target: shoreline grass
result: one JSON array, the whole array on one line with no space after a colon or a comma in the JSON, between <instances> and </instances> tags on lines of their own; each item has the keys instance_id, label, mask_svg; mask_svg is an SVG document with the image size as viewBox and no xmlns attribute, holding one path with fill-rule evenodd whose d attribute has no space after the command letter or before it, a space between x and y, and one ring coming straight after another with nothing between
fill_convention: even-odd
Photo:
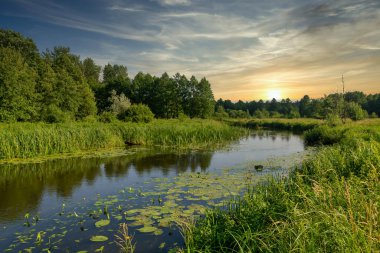
<instances>
[{"instance_id":1,"label":"shoreline grass","mask_svg":"<svg viewBox=\"0 0 380 253\"><path fill-rule=\"evenodd\" d=\"M63 155L78 154L88 151L108 150L124 148L130 145L137 145L171 147L179 149L192 148L206 148L215 144L233 140L244 134L245 130L230 126L224 123L210 120L157 120L148 124L126 123L73 123L59 124L29 123L0 124L0 162L15 160Z\"/></svg>"},{"instance_id":2,"label":"shoreline grass","mask_svg":"<svg viewBox=\"0 0 380 253\"><path fill-rule=\"evenodd\" d=\"M242 198L233 200L227 205L221 209L208 210L205 216L184 231L186 243L184 251L189 252L350 252L380 252L380 217L379 213L380 193L380 124L376 121L351 123L333 128L319 127L309 131L307 135L313 135L314 144L328 144L315 140L335 137L334 146L322 146L317 153L303 162L302 166L295 169L287 179L273 179L265 184L251 187Z\"/></svg>"}]
</instances>

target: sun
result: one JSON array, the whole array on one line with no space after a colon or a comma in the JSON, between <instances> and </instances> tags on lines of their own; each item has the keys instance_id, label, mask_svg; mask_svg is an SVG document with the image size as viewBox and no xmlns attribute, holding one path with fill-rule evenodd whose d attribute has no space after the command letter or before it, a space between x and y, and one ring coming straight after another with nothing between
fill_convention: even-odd
<instances>
[{"instance_id":1,"label":"sun","mask_svg":"<svg viewBox=\"0 0 380 253\"><path fill-rule=\"evenodd\" d=\"M281 91L277 89L271 89L267 91L267 96L269 100L272 100L274 98L277 100L281 99Z\"/></svg>"}]
</instances>

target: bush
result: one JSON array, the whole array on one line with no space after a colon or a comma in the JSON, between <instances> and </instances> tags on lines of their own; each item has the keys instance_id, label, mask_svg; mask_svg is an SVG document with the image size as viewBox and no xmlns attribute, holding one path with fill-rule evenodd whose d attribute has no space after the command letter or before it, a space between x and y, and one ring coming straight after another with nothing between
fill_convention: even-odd
<instances>
[{"instance_id":1,"label":"bush","mask_svg":"<svg viewBox=\"0 0 380 253\"><path fill-rule=\"evenodd\" d=\"M111 112L102 112L102 113L98 115L98 120L99 122L108 123L112 123L117 121L117 118L115 114Z\"/></svg>"},{"instance_id":2,"label":"bush","mask_svg":"<svg viewBox=\"0 0 380 253\"><path fill-rule=\"evenodd\" d=\"M154 118L154 115L148 106L143 104L134 104L129 107L126 112L120 115L119 119L123 120L123 121L140 123L147 123L151 122Z\"/></svg>"},{"instance_id":3,"label":"bush","mask_svg":"<svg viewBox=\"0 0 380 253\"><path fill-rule=\"evenodd\" d=\"M347 116L353 120L361 120L367 117L368 117L368 113L364 110L362 108L360 105L354 102L348 102L346 106L346 110Z\"/></svg>"},{"instance_id":4,"label":"bush","mask_svg":"<svg viewBox=\"0 0 380 253\"><path fill-rule=\"evenodd\" d=\"M334 126L338 126L343 124L342 119L338 116L340 115L334 114L328 114L325 119L328 126L332 127Z\"/></svg>"},{"instance_id":5,"label":"bush","mask_svg":"<svg viewBox=\"0 0 380 253\"><path fill-rule=\"evenodd\" d=\"M344 132L345 131L334 128L332 128L328 126L320 126L313 129L306 131L304 136L305 142L308 145L329 145L337 143L344 138Z\"/></svg>"},{"instance_id":6,"label":"bush","mask_svg":"<svg viewBox=\"0 0 380 253\"><path fill-rule=\"evenodd\" d=\"M67 122L74 121L74 116L69 112L65 112L63 111L59 108L55 106L49 106L42 116L44 121L50 123L63 123Z\"/></svg>"}]
</instances>

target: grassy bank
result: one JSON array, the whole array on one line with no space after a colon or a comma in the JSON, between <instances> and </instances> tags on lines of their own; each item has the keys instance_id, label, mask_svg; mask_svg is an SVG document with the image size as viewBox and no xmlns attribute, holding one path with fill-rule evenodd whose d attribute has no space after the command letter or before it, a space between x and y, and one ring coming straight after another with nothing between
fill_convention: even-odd
<instances>
[{"instance_id":1,"label":"grassy bank","mask_svg":"<svg viewBox=\"0 0 380 253\"><path fill-rule=\"evenodd\" d=\"M324 143L324 139L334 139L334 145L322 147L315 156L304 161L303 165L296 169L288 179L277 180L273 179L269 183L251 188L242 198L231 201L223 210L216 209L207 211L206 216L184 230L187 252L352 252L380 252L380 215L379 211L380 195L380 126L378 121L368 121L366 122L352 123L334 128L317 128L308 132L305 138L314 143Z\"/></svg>"},{"instance_id":2,"label":"grassy bank","mask_svg":"<svg viewBox=\"0 0 380 253\"><path fill-rule=\"evenodd\" d=\"M304 118L296 119L285 119L279 118L277 119L270 118L266 119L239 119L235 120L233 119L229 119L226 121L232 125L254 129L259 129L264 128L276 130L285 130L297 132L302 132L311 129L315 128L315 127L324 123L324 121L316 119L308 119Z\"/></svg>"},{"instance_id":3,"label":"grassy bank","mask_svg":"<svg viewBox=\"0 0 380 253\"><path fill-rule=\"evenodd\" d=\"M30 158L81 152L86 151L122 148L128 145L146 145L150 146L154 145L175 147L180 148L202 148L219 143L235 139L245 131L223 123L209 120L157 120L147 124L125 123L70 123L60 124L26 123L0 124L0 161L23 158Z\"/></svg>"}]
</instances>

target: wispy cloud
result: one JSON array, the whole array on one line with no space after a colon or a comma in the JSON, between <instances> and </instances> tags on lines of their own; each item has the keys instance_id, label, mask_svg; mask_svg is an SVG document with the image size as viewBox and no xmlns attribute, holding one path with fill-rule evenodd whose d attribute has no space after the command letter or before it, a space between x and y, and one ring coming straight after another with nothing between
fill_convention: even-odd
<instances>
[{"instance_id":1,"label":"wispy cloud","mask_svg":"<svg viewBox=\"0 0 380 253\"><path fill-rule=\"evenodd\" d=\"M376 0L314 1L310 3L300 0L271 2L244 0L237 2L225 0L196 1L184 0L154 0L146 1L128 0L94 1L94 10L88 12L84 9L78 9L75 4L51 1L47 4L41 0L28 1L24 0L15 0L24 8L23 15L31 19L88 32L104 36L104 41L92 41L93 46L101 50L94 51L94 57L99 63L110 62L127 65L133 74L140 70L157 74L167 71L171 74L178 72L207 77L211 80L216 97L250 99L262 96L262 91L269 87L279 87L289 96L294 98L310 90L310 94L316 96L333 91L341 73L347 73L348 87L351 80L359 89L370 91L380 77L376 68L380 63L380 2Z\"/></svg>"},{"instance_id":2,"label":"wispy cloud","mask_svg":"<svg viewBox=\"0 0 380 253\"><path fill-rule=\"evenodd\" d=\"M158 0L159 3L163 5L168 5L172 6L177 5L189 5L191 4L191 0Z\"/></svg>"},{"instance_id":3,"label":"wispy cloud","mask_svg":"<svg viewBox=\"0 0 380 253\"><path fill-rule=\"evenodd\" d=\"M109 7L108 9L114 11L132 12L140 12L144 11L143 9L131 7L127 7L115 6L111 6L113 7Z\"/></svg>"}]
</instances>

